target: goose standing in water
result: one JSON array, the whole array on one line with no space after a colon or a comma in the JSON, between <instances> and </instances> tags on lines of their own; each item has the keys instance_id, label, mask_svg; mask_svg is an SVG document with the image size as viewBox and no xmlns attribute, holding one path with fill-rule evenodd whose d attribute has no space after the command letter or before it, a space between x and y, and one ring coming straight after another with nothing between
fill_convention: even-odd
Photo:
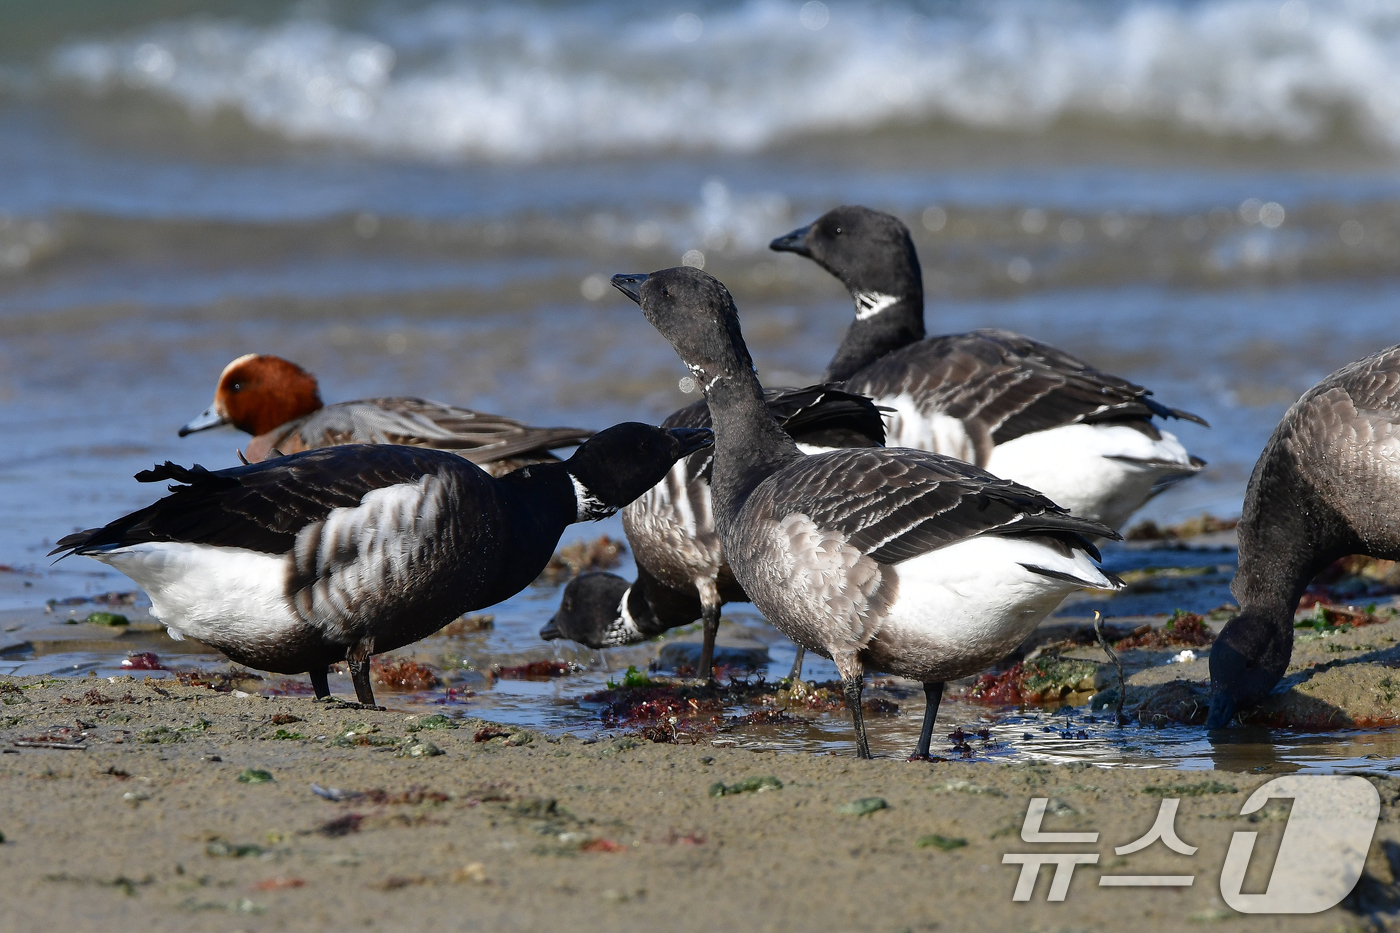
<instances>
[{"instance_id":1,"label":"goose standing in water","mask_svg":"<svg viewBox=\"0 0 1400 933\"><path fill-rule=\"evenodd\" d=\"M529 585L544 568L568 524L607 517L655 484L679 459L711 443L711 431L622 424L591 437L566 461L528 466L497 479L463 458L446 452L391 445L347 445L319 449L219 471L165 464L137 475L138 482L182 482L156 503L98 528L64 536L52 553L89 555L131 577L151 597L153 614L175 639L196 638L244 665L281 673L309 672L318 699L329 695L326 666L347 659L359 702L374 705L369 669L371 655L403 646L431 634L462 613L498 603Z\"/></svg>"},{"instance_id":2,"label":"goose standing in water","mask_svg":"<svg viewBox=\"0 0 1400 933\"><path fill-rule=\"evenodd\" d=\"M919 450L866 448L805 455L769 414L729 293L715 278L683 266L647 275L615 275L612 283L640 305L646 317L670 343L705 392L717 436L711 486L716 527L735 578L766 618L790 639L835 661L854 724L858 757L871 757L860 702L867 667L918 679L925 685L926 709L915 757L927 757L944 681L978 671L1006 654L1075 588L1114 588L1121 584L1095 566L1094 536L1117 537L1106 525L1070 515L1038 493L959 460Z\"/></svg>"},{"instance_id":3,"label":"goose standing in water","mask_svg":"<svg viewBox=\"0 0 1400 933\"><path fill-rule=\"evenodd\" d=\"M1386 560L1400 560L1400 349L1398 345L1341 368L1310 389L1287 411L1270 438L1250 477L1239 527L1239 567L1231 587L1241 609L1223 628L1209 651L1212 697L1207 729L1225 728L1237 712L1257 704L1280 682L1292 655L1295 614L1302 594L1317 573L1341 557L1359 553Z\"/></svg>"},{"instance_id":4,"label":"goose standing in water","mask_svg":"<svg viewBox=\"0 0 1400 933\"><path fill-rule=\"evenodd\" d=\"M1158 404L1146 389L1096 369L1069 354L1007 330L987 329L956 335L925 337L921 266L907 227L894 216L857 206L835 208L813 222L771 242L771 249L807 256L840 279L855 302L855 317L823 377L892 410L887 416L887 443L955 456L1037 490L1075 514L1117 529L1154 494L1200 471L1205 462L1189 454L1175 436L1158 428L1152 418L1178 418L1206 424L1199 416Z\"/></svg>"}]
</instances>

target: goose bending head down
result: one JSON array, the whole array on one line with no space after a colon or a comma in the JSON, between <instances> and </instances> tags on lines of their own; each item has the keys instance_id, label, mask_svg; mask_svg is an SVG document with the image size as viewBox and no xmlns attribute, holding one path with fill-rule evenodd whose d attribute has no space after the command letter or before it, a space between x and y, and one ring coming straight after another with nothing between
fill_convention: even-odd
<instances>
[{"instance_id":1,"label":"goose bending head down","mask_svg":"<svg viewBox=\"0 0 1400 933\"><path fill-rule=\"evenodd\" d=\"M392 445L353 445L324 448L219 471L165 464L137 475L139 482L176 481L169 495L106 526L65 536L52 553L90 556L130 576L151 597L153 614L175 639L196 638L247 666L282 673L309 672L318 699L328 695L327 666L347 659L359 701L373 706L369 658L425 637L463 613L498 603L529 585L543 570L568 524L609 516L656 483L676 461L712 443L711 431L622 424L591 437L567 461L530 465L498 479L461 457L441 451Z\"/></svg>"},{"instance_id":2,"label":"goose bending head down","mask_svg":"<svg viewBox=\"0 0 1400 933\"><path fill-rule=\"evenodd\" d=\"M1122 585L1097 567L1093 536L1116 537L1111 528L1072 516L1035 491L958 460L919 450L863 448L804 455L768 412L729 292L709 274L684 266L647 275L615 275L613 284L634 300L672 346L706 393L716 437L711 488L716 526L734 576L769 621L796 643L835 661L855 727L857 755L870 757L860 702L866 668L917 678L926 686L926 710L916 756L926 758L944 681L979 671L1010 652L1068 593L1078 588L1113 588Z\"/></svg>"},{"instance_id":3,"label":"goose bending head down","mask_svg":"<svg viewBox=\"0 0 1400 933\"><path fill-rule=\"evenodd\" d=\"M1400 561L1400 381L1400 345L1343 367L1306 392L1285 414L1269 440L1250 477L1239 527L1239 568L1231 587L1241 611L1223 627L1210 652L1212 699L1207 728L1221 728L1269 694L1282 679L1292 655L1294 617L1303 592L1315 576L1335 560L1353 554Z\"/></svg>"},{"instance_id":4,"label":"goose bending head down","mask_svg":"<svg viewBox=\"0 0 1400 933\"><path fill-rule=\"evenodd\" d=\"M854 316L823 377L886 407L888 443L951 455L1038 490L1076 514L1118 528L1152 496L1200 471L1204 464L1152 419L1182 418L1204 424L1200 417L1156 403L1145 388L1101 371L1063 351L1010 331L988 328L961 334L925 337L924 296L919 259L907 226L895 216L860 206L842 206L771 242L771 249L803 255L822 266L844 284L854 303Z\"/></svg>"}]
</instances>

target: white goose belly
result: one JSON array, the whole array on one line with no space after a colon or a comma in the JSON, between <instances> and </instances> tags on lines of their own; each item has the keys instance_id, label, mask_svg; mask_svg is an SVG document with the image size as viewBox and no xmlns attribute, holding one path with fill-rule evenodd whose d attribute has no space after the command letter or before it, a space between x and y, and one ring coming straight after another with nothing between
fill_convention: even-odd
<instances>
[{"instance_id":1,"label":"white goose belly","mask_svg":"<svg viewBox=\"0 0 1400 933\"><path fill-rule=\"evenodd\" d=\"M165 626L173 639L191 637L217 648L235 648L255 644L278 644L311 634L312 627L294 613L287 598L288 557L238 548L174 542L149 542L114 549L90 555L127 575L145 590L152 601L152 614Z\"/></svg>"},{"instance_id":2,"label":"white goose belly","mask_svg":"<svg viewBox=\"0 0 1400 933\"><path fill-rule=\"evenodd\" d=\"M1075 424L1028 434L995 447L985 467L990 473L1034 488L1077 516L1096 520L1117 529L1152 496L1155 484L1165 476L1196 472L1188 453L1174 435L1162 431L1160 439L1152 439L1136 429L1122 425Z\"/></svg>"},{"instance_id":3,"label":"white goose belly","mask_svg":"<svg viewBox=\"0 0 1400 933\"><path fill-rule=\"evenodd\" d=\"M974 674L1008 654L1073 590L1084 587L1114 587L1083 550L1073 550L1068 556L1040 541L988 535L964 541L894 565L898 578L898 597L883 616L861 655L867 667L929 682L945 681ZM1078 584L1025 569L1027 564L1069 575L1082 582Z\"/></svg>"}]
</instances>

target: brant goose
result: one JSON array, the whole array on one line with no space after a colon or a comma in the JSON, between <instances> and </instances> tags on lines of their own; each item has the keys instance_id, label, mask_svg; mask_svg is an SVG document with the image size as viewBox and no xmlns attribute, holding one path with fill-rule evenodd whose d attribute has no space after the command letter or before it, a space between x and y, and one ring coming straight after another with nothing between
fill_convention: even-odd
<instances>
[{"instance_id":1,"label":"brant goose","mask_svg":"<svg viewBox=\"0 0 1400 933\"><path fill-rule=\"evenodd\" d=\"M309 672L318 699L328 695L327 665L347 659L360 703L374 705L369 676L370 656L424 638L464 612L498 603L529 585L545 567L566 525L606 517L655 484L678 459L713 443L709 430L659 428L632 423L615 426L584 442L568 461L527 466L498 479L450 452L391 445L355 445L324 448L218 471L167 463L136 475L140 482L176 481L169 495L104 527L64 536L53 551L90 556L130 576L152 599L152 613L175 639L196 638L248 666L281 673Z\"/></svg>"},{"instance_id":2,"label":"brant goose","mask_svg":"<svg viewBox=\"0 0 1400 933\"><path fill-rule=\"evenodd\" d=\"M1207 724L1208 729L1227 727L1236 711L1256 704L1278 684L1288 666L1293 646L1294 616L1302 594L1316 574L1337 559L1354 553L1400 561L1400 472L1400 349L1398 345L1339 369L1304 394L1285 414L1263 450L1250 478L1238 530L1239 566L1231 587L1241 609L1221 630L1210 651L1212 698Z\"/></svg>"},{"instance_id":3,"label":"brant goose","mask_svg":"<svg viewBox=\"0 0 1400 933\"><path fill-rule=\"evenodd\" d=\"M715 637L723 603L749 601L725 562L713 518L710 489L712 457L708 449L677 463L664 480L622 510L623 524L637 564L637 580L631 585L616 575L604 573L584 574L569 582L562 595L559 610L539 634L545 639L567 638L596 649L644 641L670 629L702 619L703 633L699 673L710 678ZM881 414L869 399L821 385L798 389L766 389L766 409L804 451L883 445L884 432ZM708 405L703 399L673 413L663 423L664 427L711 427ZM799 677L803 654L800 645L791 677Z\"/></svg>"},{"instance_id":4,"label":"brant goose","mask_svg":"<svg viewBox=\"0 0 1400 933\"><path fill-rule=\"evenodd\" d=\"M576 445L594 432L572 428L536 428L498 415L486 414L411 397L386 397L323 405L315 377L299 366L277 356L249 354L232 361L221 373L211 407L179 430L180 437L228 424L254 436L243 455L254 463L274 454L290 454L310 449L349 444L395 444L451 451L500 476L527 463L555 461L549 449Z\"/></svg>"},{"instance_id":5,"label":"brant goose","mask_svg":"<svg viewBox=\"0 0 1400 933\"><path fill-rule=\"evenodd\" d=\"M734 577L770 622L794 641L835 661L854 723L858 756L870 757L860 703L865 668L912 677L925 683L926 709L916 756L926 758L944 681L974 673L1006 655L1074 588L1116 588L1122 584L1096 567L1093 536L1118 537L1111 528L1070 514L1039 493L956 459L920 450L865 448L804 455L768 412L729 292L714 277L683 266L647 275L614 275L613 284L636 301L704 388L716 432L712 487L715 522Z\"/></svg>"},{"instance_id":6,"label":"brant goose","mask_svg":"<svg viewBox=\"0 0 1400 933\"><path fill-rule=\"evenodd\" d=\"M772 241L770 248L809 257L841 280L853 297L856 316L822 378L869 397L893 411L886 416L889 444L945 453L1036 489L1075 514L1118 528L1155 493L1200 471L1205 462L1189 454L1175 436L1156 427L1151 418L1180 418L1206 425L1197 415L1159 405L1144 388L1096 369L1069 354L1006 330L984 329L965 334L926 337L920 263L907 227L893 216L859 206L834 208L811 224Z\"/></svg>"}]
</instances>

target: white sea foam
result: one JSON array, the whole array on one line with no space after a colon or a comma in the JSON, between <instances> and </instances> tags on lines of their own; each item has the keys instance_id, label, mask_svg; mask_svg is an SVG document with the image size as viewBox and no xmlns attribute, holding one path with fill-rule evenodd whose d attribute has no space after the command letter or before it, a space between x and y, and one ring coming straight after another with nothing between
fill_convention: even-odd
<instances>
[{"instance_id":1,"label":"white sea foam","mask_svg":"<svg viewBox=\"0 0 1400 933\"><path fill-rule=\"evenodd\" d=\"M395 155L511 161L665 148L747 151L802 133L857 131L892 122L943 119L974 127L1035 129L1067 115L1087 115L1111 123L1150 120L1213 134L1307 140L1324 135L1339 114L1381 143L1400 148L1400 3L1395 0L1217 0L1117 3L1094 0L1021 0L961 5L805 5L798 0L749 0L724 6L696 5L682 17L608 3L569 7L448 2L413 11L387 12L351 27L302 18L257 27L226 21L171 21L126 36L66 44L51 57L54 74L98 91L121 83L175 99L197 115L232 107L254 125L292 139L345 141Z\"/></svg>"}]
</instances>

